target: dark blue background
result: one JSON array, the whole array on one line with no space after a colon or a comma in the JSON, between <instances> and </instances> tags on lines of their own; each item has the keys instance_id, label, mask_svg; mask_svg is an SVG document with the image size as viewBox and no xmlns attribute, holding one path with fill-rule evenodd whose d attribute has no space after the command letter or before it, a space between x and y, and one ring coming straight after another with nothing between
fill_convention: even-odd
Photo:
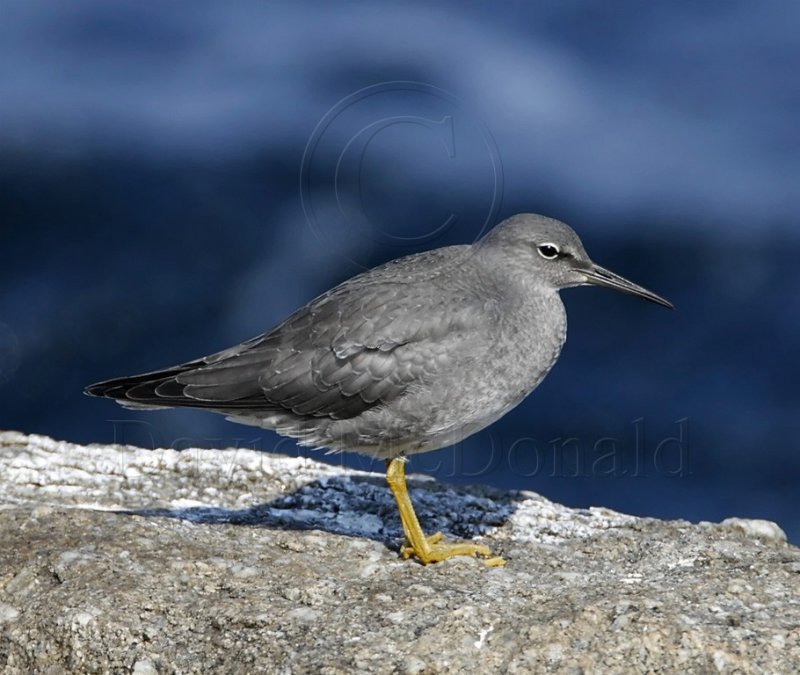
<instances>
[{"instance_id":1,"label":"dark blue background","mask_svg":"<svg viewBox=\"0 0 800 675\"><path fill-rule=\"evenodd\" d=\"M529 488L571 505L602 505L642 515L716 520L732 515L773 519L800 540L798 377L800 212L800 4L747 2L627 2L450 3L434 10L421 4L323 3L0 3L0 426L82 442L117 440L176 447L238 444L297 452L272 434L192 411L133 413L80 394L90 381L162 367L226 347L267 329L304 301L363 268L417 250L475 239L484 221L523 211L544 212L573 224L594 259L672 299L676 313L598 288L568 290L570 337L557 367L534 395L492 428L452 449L415 458L413 467L444 479ZM455 141L446 153L435 130L402 122L378 133L337 187L331 168L353 130L391 115L437 119L451 113ZM423 82L345 107L318 143L301 202L301 162L315 128L339 101L365 87L396 81ZM617 458L598 462L597 442ZM370 461L349 455L344 461L366 468ZM682 430L682 441L658 445ZM486 147L496 149L496 175ZM334 207L337 194L345 203L344 215ZM444 90L439 99L424 84Z\"/></svg>"}]
</instances>

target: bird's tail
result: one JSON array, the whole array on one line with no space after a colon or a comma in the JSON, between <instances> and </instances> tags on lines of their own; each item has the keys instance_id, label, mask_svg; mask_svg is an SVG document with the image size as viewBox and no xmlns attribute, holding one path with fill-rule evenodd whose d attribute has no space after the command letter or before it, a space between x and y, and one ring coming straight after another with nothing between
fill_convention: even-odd
<instances>
[{"instance_id":1,"label":"bird's tail","mask_svg":"<svg viewBox=\"0 0 800 675\"><path fill-rule=\"evenodd\" d=\"M202 402L184 395L183 388L176 379L180 374L204 364L199 360L169 368L133 376L112 379L92 384L85 388L84 393L88 395L112 399L126 407L145 408L184 407L204 407Z\"/></svg>"}]
</instances>

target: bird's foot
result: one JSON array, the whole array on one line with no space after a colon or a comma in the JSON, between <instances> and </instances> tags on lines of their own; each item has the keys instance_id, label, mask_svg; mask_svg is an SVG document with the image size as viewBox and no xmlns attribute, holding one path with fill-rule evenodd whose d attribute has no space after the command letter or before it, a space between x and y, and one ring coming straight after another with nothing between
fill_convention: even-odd
<instances>
[{"instance_id":1,"label":"bird's foot","mask_svg":"<svg viewBox=\"0 0 800 675\"><path fill-rule=\"evenodd\" d=\"M400 551L403 558L407 559L415 555L415 550L413 545L409 538L406 536ZM425 540L430 547L437 545L442 540L444 536L442 532L437 532L429 536L425 536Z\"/></svg>"},{"instance_id":2,"label":"bird's foot","mask_svg":"<svg viewBox=\"0 0 800 675\"><path fill-rule=\"evenodd\" d=\"M407 539L401 549L401 554L405 560L414 556L421 564L426 565L436 562L440 562L449 558L461 556L475 557L479 556L484 558L484 564L488 567L495 567L504 566L507 562L501 557L495 556L487 546L478 544L464 543L440 543L444 537L440 531L432 535L425 537L422 541L422 545L417 548Z\"/></svg>"},{"instance_id":3,"label":"bird's foot","mask_svg":"<svg viewBox=\"0 0 800 675\"><path fill-rule=\"evenodd\" d=\"M405 542L401 549L401 554L405 560L413 556L423 565L441 561L457 556L484 557L485 564L490 567L504 566L507 562L502 558L494 555L488 547L480 544L461 543L447 544L442 542L443 536L441 531L426 537L419 523L408 493L405 476L404 460L400 458L387 460L387 482L397 501L401 522L405 536Z\"/></svg>"}]
</instances>

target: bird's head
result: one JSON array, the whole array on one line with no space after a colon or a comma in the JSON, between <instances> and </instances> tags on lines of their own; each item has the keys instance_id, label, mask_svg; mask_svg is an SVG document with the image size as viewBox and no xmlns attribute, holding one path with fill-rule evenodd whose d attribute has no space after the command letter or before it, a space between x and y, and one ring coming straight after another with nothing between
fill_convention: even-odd
<instances>
[{"instance_id":1,"label":"bird's head","mask_svg":"<svg viewBox=\"0 0 800 675\"><path fill-rule=\"evenodd\" d=\"M533 214L520 214L511 217L499 224L480 240L478 247L488 254L500 255L496 258L536 283L556 290L586 284L602 286L635 295L668 308L674 308L670 302L658 295L594 263L587 254L577 234L566 224L544 216Z\"/></svg>"}]
</instances>

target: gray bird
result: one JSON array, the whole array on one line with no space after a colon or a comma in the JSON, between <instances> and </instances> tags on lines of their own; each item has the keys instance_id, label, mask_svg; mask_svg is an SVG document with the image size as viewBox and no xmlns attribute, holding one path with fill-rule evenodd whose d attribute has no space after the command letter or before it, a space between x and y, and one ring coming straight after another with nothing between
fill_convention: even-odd
<instances>
[{"instance_id":1,"label":"gray bird","mask_svg":"<svg viewBox=\"0 0 800 675\"><path fill-rule=\"evenodd\" d=\"M89 385L87 394L114 399L126 407L147 408L191 407L218 412L237 422L268 428L311 447L354 451L386 460L387 481L396 499L406 540L401 552L426 564L459 555L487 556L489 565L505 564L484 546L470 543L443 544L441 534L424 536L405 487L404 458L454 444L495 422L532 392L555 364L565 340L567 321L559 290L588 283L623 291L671 308L669 301L593 263L575 232L566 224L540 215L520 214L505 220L472 245L450 246L397 259L347 280L303 306L275 328L230 349L159 371Z\"/></svg>"}]
</instances>

